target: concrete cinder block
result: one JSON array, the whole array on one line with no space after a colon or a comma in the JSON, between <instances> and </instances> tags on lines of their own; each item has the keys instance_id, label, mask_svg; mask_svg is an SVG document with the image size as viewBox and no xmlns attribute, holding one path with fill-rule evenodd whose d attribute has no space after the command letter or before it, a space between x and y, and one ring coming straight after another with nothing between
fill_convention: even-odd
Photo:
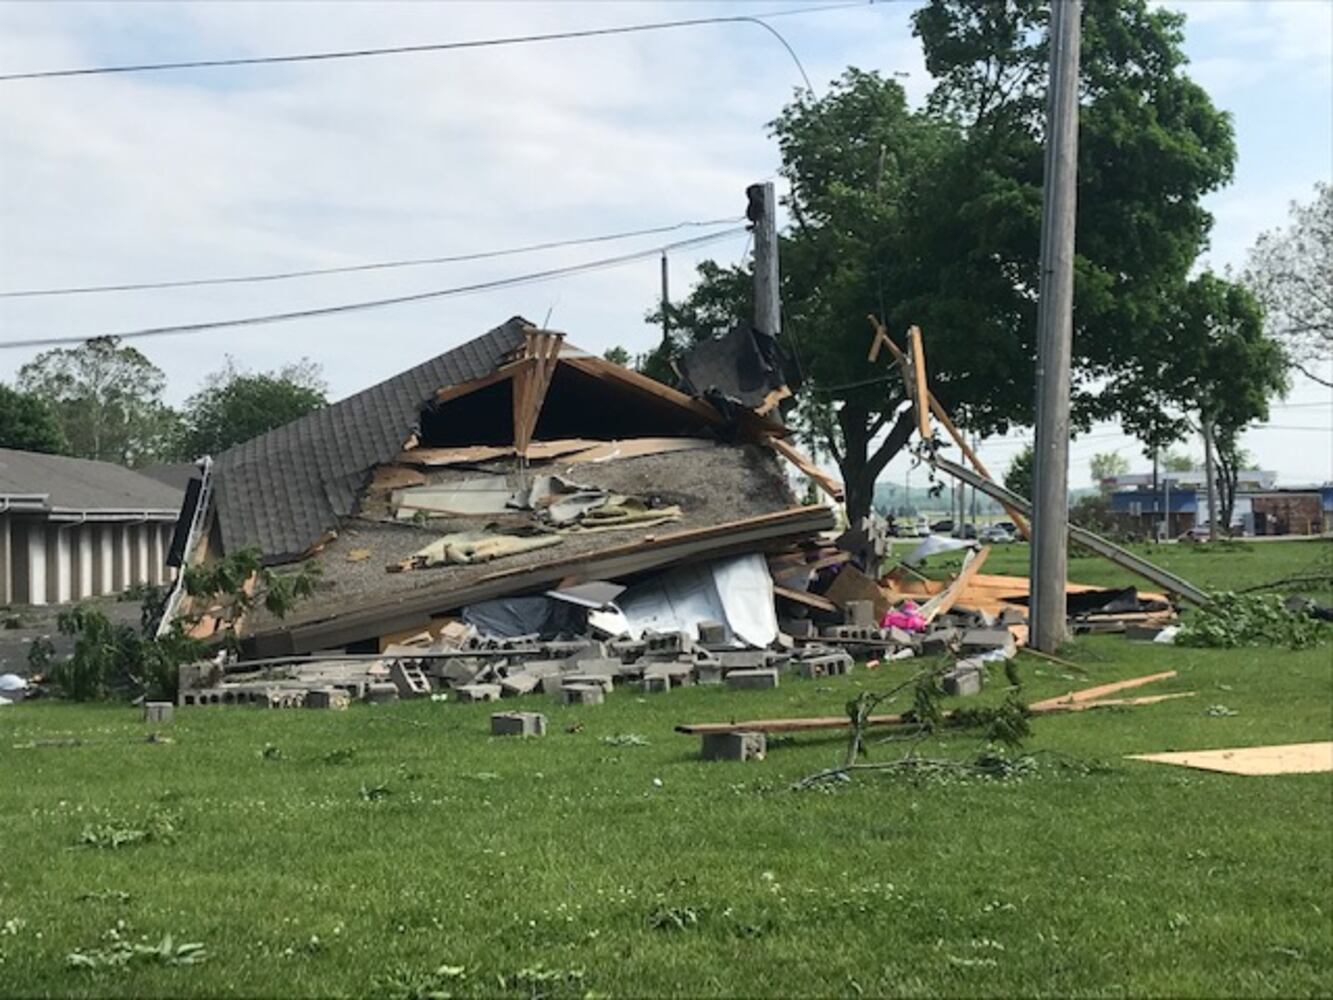
<instances>
[{"instance_id":1,"label":"concrete cinder block","mask_svg":"<svg viewBox=\"0 0 1333 1000\"><path fill-rule=\"evenodd\" d=\"M573 674L587 676L593 675L611 677L618 676L624 665L619 658L598 657L575 660Z\"/></svg>"},{"instance_id":2,"label":"concrete cinder block","mask_svg":"<svg viewBox=\"0 0 1333 1000\"><path fill-rule=\"evenodd\" d=\"M781 632L796 638L810 638L815 636L816 632L813 622L809 619L780 619L779 626Z\"/></svg>"},{"instance_id":3,"label":"concrete cinder block","mask_svg":"<svg viewBox=\"0 0 1333 1000\"><path fill-rule=\"evenodd\" d=\"M808 678L816 678L839 675L847 673L852 669L854 662L851 656L844 652L836 652L816 657L806 658L798 662L798 666L801 676Z\"/></svg>"},{"instance_id":4,"label":"concrete cinder block","mask_svg":"<svg viewBox=\"0 0 1333 1000\"><path fill-rule=\"evenodd\" d=\"M721 666L715 662L702 662L695 665L694 670L694 677L697 685L719 685L723 683L723 672Z\"/></svg>"},{"instance_id":5,"label":"concrete cinder block","mask_svg":"<svg viewBox=\"0 0 1333 1000\"><path fill-rule=\"evenodd\" d=\"M540 687L543 694L559 696L563 686L563 675L556 674L544 676L540 678Z\"/></svg>"},{"instance_id":6,"label":"concrete cinder block","mask_svg":"<svg viewBox=\"0 0 1333 1000\"><path fill-rule=\"evenodd\" d=\"M728 643L727 627L722 623L709 620L697 622L698 639L700 643L706 646L722 646Z\"/></svg>"},{"instance_id":7,"label":"concrete cinder block","mask_svg":"<svg viewBox=\"0 0 1333 1000\"><path fill-rule=\"evenodd\" d=\"M461 702L471 702L498 701L502 694L501 684L470 684L461 686L456 689L457 700Z\"/></svg>"},{"instance_id":8,"label":"concrete cinder block","mask_svg":"<svg viewBox=\"0 0 1333 1000\"><path fill-rule=\"evenodd\" d=\"M606 693L611 693L615 681L611 676L598 674L567 674L562 676L563 687L574 686L598 686Z\"/></svg>"},{"instance_id":9,"label":"concrete cinder block","mask_svg":"<svg viewBox=\"0 0 1333 1000\"><path fill-rule=\"evenodd\" d=\"M395 702L399 701L399 693L396 685L388 682L379 682L366 685L365 700L374 704L382 704Z\"/></svg>"},{"instance_id":10,"label":"concrete cinder block","mask_svg":"<svg viewBox=\"0 0 1333 1000\"><path fill-rule=\"evenodd\" d=\"M492 735L509 736L544 736L546 732L546 716L540 713L524 712L494 713L490 718Z\"/></svg>"},{"instance_id":11,"label":"concrete cinder block","mask_svg":"<svg viewBox=\"0 0 1333 1000\"><path fill-rule=\"evenodd\" d=\"M716 652L715 657L724 670L728 671L737 669L748 670L763 668L768 666L768 656L764 650L737 650Z\"/></svg>"},{"instance_id":12,"label":"concrete cinder block","mask_svg":"<svg viewBox=\"0 0 1333 1000\"><path fill-rule=\"evenodd\" d=\"M957 696L969 696L977 694L982 690L985 674L984 664L963 660L942 676L941 681L946 694Z\"/></svg>"},{"instance_id":13,"label":"concrete cinder block","mask_svg":"<svg viewBox=\"0 0 1333 1000\"><path fill-rule=\"evenodd\" d=\"M605 691L600 685L590 684L566 684L561 688L560 696L564 704L599 705L604 703L605 697Z\"/></svg>"},{"instance_id":14,"label":"concrete cinder block","mask_svg":"<svg viewBox=\"0 0 1333 1000\"><path fill-rule=\"evenodd\" d=\"M725 679L728 686L734 689L771 689L779 686L779 671L774 668L760 669L732 670L726 674Z\"/></svg>"},{"instance_id":15,"label":"concrete cinder block","mask_svg":"<svg viewBox=\"0 0 1333 1000\"><path fill-rule=\"evenodd\" d=\"M542 679L536 675L525 671L519 671L508 675L499 681L503 696L518 696L533 692L540 684Z\"/></svg>"},{"instance_id":16,"label":"concrete cinder block","mask_svg":"<svg viewBox=\"0 0 1333 1000\"><path fill-rule=\"evenodd\" d=\"M995 649L1001 650L1006 658L1013 658L1017 653L1017 643L1009 629L971 629L963 633L960 648L965 651L983 651Z\"/></svg>"},{"instance_id":17,"label":"concrete cinder block","mask_svg":"<svg viewBox=\"0 0 1333 1000\"><path fill-rule=\"evenodd\" d=\"M315 709L338 710L349 708L350 699L346 691L335 687L325 687L323 688L313 688L306 693L305 707Z\"/></svg>"},{"instance_id":18,"label":"concrete cinder block","mask_svg":"<svg viewBox=\"0 0 1333 1000\"><path fill-rule=\"evenodd\" d=\"M922 636L920 643L921 654L925 656L939 655L956 648L958 641L958 633L956 629L950 628L938 628Z\"/></svg>"},{"instance_id":19,"label":"concrete cinder block","mask_svg":"<svg viewBox=\"0 0 1333 1000\"><path fill-rule=\"evenodd\" d=\"M671 687L671 678L665 674L654 674L646 673L641 681L641 690L645 693L663 693L669 691Z\"/></svg>"},{"instance_id":20,"label":"concrete cinder block","mask_svg":"<svg viewBox=\"0 0 1333 1000\"><path fill-rule=\"evenodd\" d=\"M766 753L766 735L760 732L735 732L727 733L703 734L701 746L701 757L706 760L730 760L739 761L762 760Z\"/></svg>"},{"instance_id":21,"label":"concrete cinder block","mask_svg":"<svg viewBox=\"0 0 1333 1000\"><path fill-rule=\"evenodd\" d=\"M688 636L680 632L658 633L647 632L643 636L646 655L687 653L692 650L694 644Z\"/></svg>"},{"instance_id":22,"label":"concrete cinder block","mask_svg":"<svg viewBox=\"0 0 1333 1000\"><path fill-rule=\"evenodd\" d=\"M143 721L155 724L169 723L173 719L175 705L171 702L153 701L143 703Z\"/></svg>"},{"instance_id":23,"label":"concrete cinder block","mask_svg":"<svg viewBox=\"0 0 1333 1000\"><path fill-rule=\"evenodd\" d=\"M878 623L875 614L874 604L870 601L860 600L847 601L843 606L846 624L861 627L876 627Z\"/></svg>"}]
</instances>

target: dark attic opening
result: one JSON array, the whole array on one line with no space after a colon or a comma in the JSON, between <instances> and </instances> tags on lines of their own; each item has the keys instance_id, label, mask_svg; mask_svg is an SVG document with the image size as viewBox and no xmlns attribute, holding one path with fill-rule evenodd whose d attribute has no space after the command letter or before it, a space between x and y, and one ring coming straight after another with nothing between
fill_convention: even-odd
<instances>
[{"instance_id":1,"label":"dark attic opening","mask_svg":"<svg viewBox=\"0 0 1333 1000\"><path fill-rule=\"evenodd\" d=\"M604 374L591 374L567 364L557 365L537 419L533 440L548 441L575 438L606 440L646 437L712 436L708 422L676 403ZM514 442L512 380L506 379L442 403L429 405L422 413L422 447L445 447L477 444L506 445Z\"/></svg>"}]
</instances>

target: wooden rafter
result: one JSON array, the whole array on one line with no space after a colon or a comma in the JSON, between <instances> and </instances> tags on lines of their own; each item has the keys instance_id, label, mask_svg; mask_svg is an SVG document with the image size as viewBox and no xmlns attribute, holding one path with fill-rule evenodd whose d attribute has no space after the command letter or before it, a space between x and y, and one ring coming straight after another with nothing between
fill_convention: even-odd
<instances>
[{"instance_id":1,"label":"wooden rafter","mask_svg":"<svg viewBox=\"0 0 1333 1000\"><path fill-rule=\"evenodd\" d=\"M816 464L787 441L777 437L769 437L766 442L775 450L794 465L805 475L813 481L836 502L840 503L844 501L845 495L843 484L819 468Z\"/></svg>"}]
</instances>

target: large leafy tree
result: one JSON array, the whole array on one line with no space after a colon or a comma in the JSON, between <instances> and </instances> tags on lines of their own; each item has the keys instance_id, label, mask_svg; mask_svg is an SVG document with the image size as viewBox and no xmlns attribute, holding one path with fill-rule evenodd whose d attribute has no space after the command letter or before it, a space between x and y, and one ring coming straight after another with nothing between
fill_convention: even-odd
<instances>
[{"instance_id":1,"label":"large leafy tree","mask_svg":"<svg viewBox=\"0 0 1333 1000\"><path fill-rule=\"evenodd\" d=\"M1094 454L1089 462L1091 477L1100 489L1104 489L1103 485L1104 481L1112 477L1123 475L1129 472L1129 462L1117 451Z\"/></svg>"},{"instance_id":2,"label":"large leafy tree","mask_svg":"<svg viewBox=\"0 0 1333 1000\"><path fill-rule=\"evenodd\" d=\"M1049 4L1035 0L933 0L913 16L935 86L923 112L909 110L896 83L852 69L822 98L800 95L772 124L791 191L786 204L793 223L782 245L785 344L807 384L802 395L802 429L837 462L847 485L849 514L855 519L867 509L874 479L911 436L911 415L894 376L865 368L866 313L877 312L897 331L914 322L923 328L931 390L967 429L984 435L1032 420L1047 54L1045 32ZM1136 360L1138 348L1169 333L1169 310L1206 240L1211 220L1199 199L1229 180L1235 156L1230 121L1183 72L1182 17L1139 0L1088 0L1084 9L1073 386L1076 422L1118 415L1145 421L1160 406ZM729 291L733 319L748 315L738 297L745 274L713 265L673 317L684 338L715 332L690 323L697 316L716 326L719 294Z\"/></svg>"},{"instance_id":3,"label":"large leafy tree","mask_svg":"<svg viewBox=\"0 0 1333 1000\"><path fill-rule=\"evenodd\" d=\"M1283 344L1288 364L1322 384L1333 387L1333 383L1313 369L1333 359L1333 184L1317 183L1313 201L1307 205L1292 204L1290 227L1263 233L1250 252L1243 280L1265 307L1268 331Z\"/></svg>"},{"instance_id":4,"label":"large leafy tree","mask_svg":"<svg viewBox=\"0 0 1333 1000\"><path fill-rule=\"evenodd\" d=\"M1196 429L1215 446L1217 469L1207 470L1220 490L1220 515L1211 523L1224 527L1230 524L1240 470L1246 456L1239 443L1246 426L1268 418L1270 399L1287 391L1286 360L1280 343L1265 334L1263 310L1253 295L1240 285L1206 271L1190 282L1174 302L1167 331L1154 352L1145 347L1140 362L1153 372L1158 398L1166 398L1176 414L1181 433Z\"/></svg>"},{"instance_id":5,"label":"large leafy tree","mask_svg":"<svg viewBox=\"0 0 1333 1000\"><path fill-rule=\"evenodd\" d=\"M18 388L45 401L51 408L72 456L138 466L165 456L169 452L176 416L161 400L166 376L135 348L121 345L115 337L90 339L76 348L56 348L43 353L19 370Z\"/></svg>"},{"instance_id":6,"label":"large leafy tree","mask_svg":"<svg viewBox=\"0 0 1333 1000\"><path fill-rule=\"evenodd\" d=\"M296 419L327 404L326 388L317 365L306 361L270 372L248 373L229 359L226 367L210 376L201 390L187 400L182 413L182 426L177 451L181 457L192 459L205 455L215 455L232 446Z\"/></svg>"},{"instance_id":7,"label":"large leafy tree","mask_svg":"<svg viewBox=\"0 0 1333 1000\"><path fill-rule=\"evenodd\" d=\"M31 394L18 391L8 386L0 385L0 447L53 454L65 454L68 446L52 408L45 400Z\"/></svg>"}]
</instances>

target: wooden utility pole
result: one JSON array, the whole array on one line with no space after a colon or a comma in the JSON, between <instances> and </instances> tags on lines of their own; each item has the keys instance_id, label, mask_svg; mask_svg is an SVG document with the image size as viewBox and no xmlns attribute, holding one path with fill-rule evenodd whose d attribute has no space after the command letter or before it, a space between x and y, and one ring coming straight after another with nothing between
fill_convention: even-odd
<instances>
[{"instance_id":1,"label":"wooden utility pole","mask_svg":"<svg viewBox=\"0 0 1333 1000\"><path fill-rule=\"evenodd\" d=\"M670 336L669 297L669 272L668 257L665 249L661 255L661 266L660 270L661 286L661 324L663 345L669 344Z\"/></svg>"},{"instance_id":2,"label":"wooden utility pole","mask_svg":"<svg viewBox=\"0 0 1333 1000\"><path fill-rule=\"evenodd\" d=\"M1042 652L1053 653L1066 639L1069 418L1078 133L1078 92L1081 0L1051 0L1050 55L1041 244L1036 392L1037 414L1032 522L1030 643Z\"/></svg>"},{"instance_id":3,"label":"wooden utility pole","mask_svg":"<svg viewBox=\"0 0 1333 1000\"><path fill-rule=\"evenodd\" d=\"M775 338L779 335L781 322L775 186L771 181L747 187L748 208L747 217L753 225L754 239L754 329Z\"/></svg>"}]
</instances>

